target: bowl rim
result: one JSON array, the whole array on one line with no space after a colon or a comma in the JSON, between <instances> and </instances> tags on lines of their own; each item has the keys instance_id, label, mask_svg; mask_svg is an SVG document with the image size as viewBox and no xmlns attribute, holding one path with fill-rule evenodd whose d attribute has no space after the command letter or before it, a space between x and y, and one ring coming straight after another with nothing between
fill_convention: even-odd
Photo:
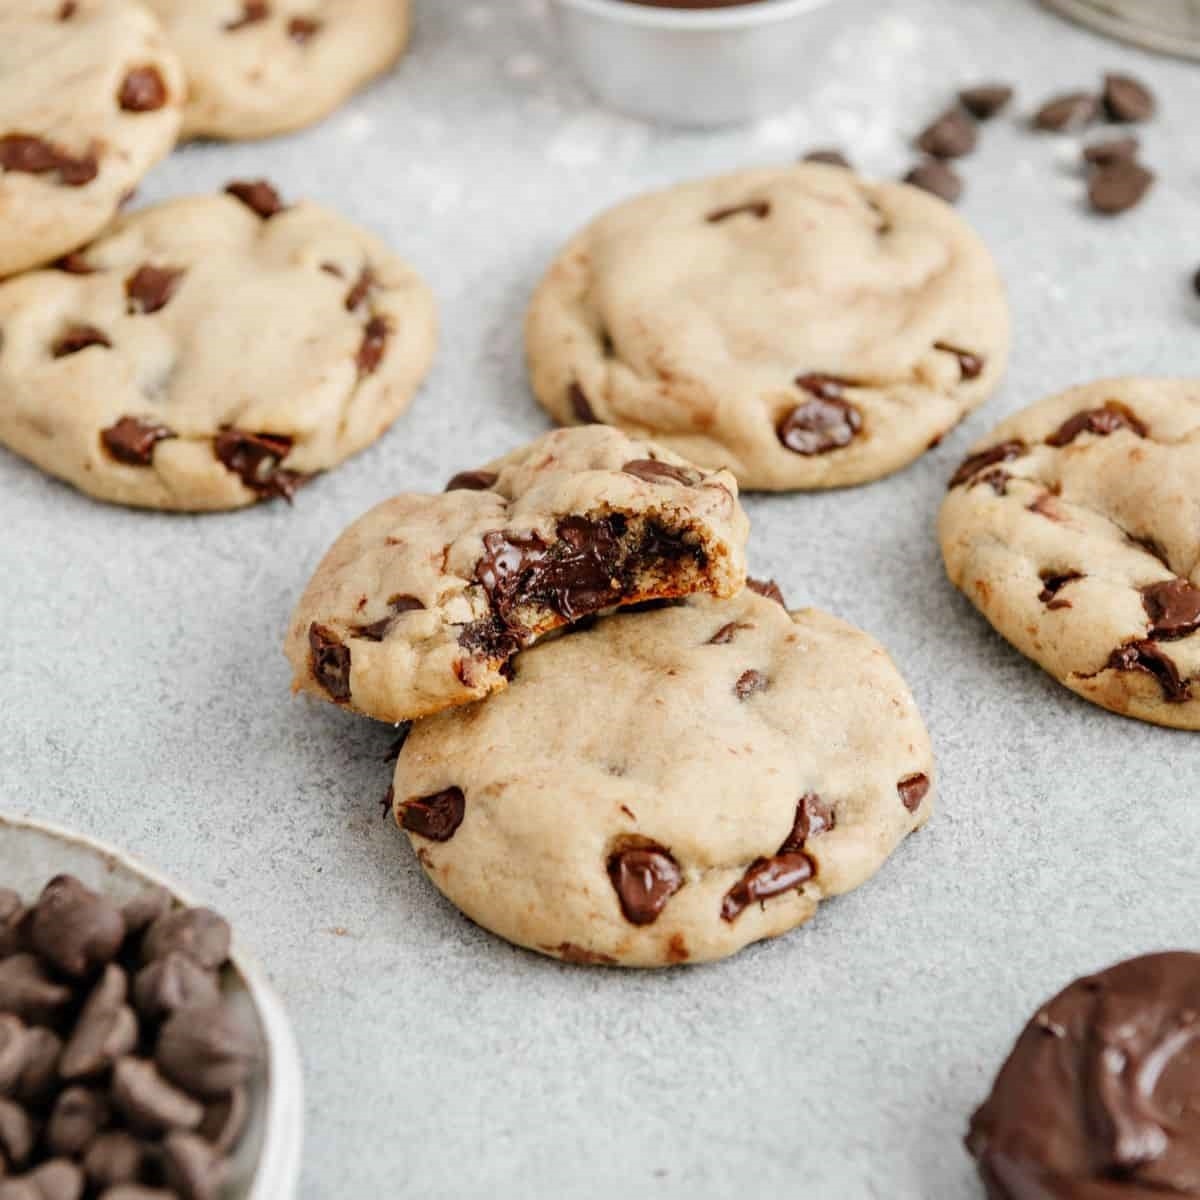
<instances>
[{"instance_id":1,"label":"bowl rim","mask_svg":"<svg viewBox=\"0 0 1200 1200\"><path fill-rule=\"evenodd\" d=\"M294 1196L299 1186L304 1110L301 1062L296 1040L282 1002L256 960L242 949L236 938L230 952L230 963L244 981L266 1036L269 1078L262 1148L246 1200L283 1200ZM171 879L133 855L90 836L47 821L0 811L0 833L6 828L23 828L88 850L166 890L186 906L203 903Z\"/></svg>"},{"instance_id":2,"label":"bowl rim","mask_svg":"<svg viewBox=\"0 0 1200 1200\"><path fill-rule=\"evenodd\" d=\"M762 0L716 9L687 10L668 7L644 6L624 0L555 0L559 7L609 20L614 24L661 30L695 32L749 29L772 24L802 15L830 4L835 0Z\"/></svg>"}]
</instances>

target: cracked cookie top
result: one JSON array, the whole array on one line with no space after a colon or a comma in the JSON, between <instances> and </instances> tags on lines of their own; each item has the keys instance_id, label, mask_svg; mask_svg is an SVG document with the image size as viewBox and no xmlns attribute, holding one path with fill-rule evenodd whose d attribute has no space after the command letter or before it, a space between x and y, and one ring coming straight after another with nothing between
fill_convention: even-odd
<instances>
[{"instance_id":1,"label":"cracked cookie top","mask_svg":"<svg viewBox=\"0 0 1200 1200\"><path fill-rule=\"evenodd\" d=\"M116 0L24 0L0 6L0 278L45 263L85 243L105 226L151 166L171 151L180 128L185 89L182 69L156 20L139 4Z\"/></svg>"},{"instance_id":2,"label":"cracked cookie top","mask_svg":"<svg viewBox=\"0 0 1200 1200\"><path fill-rule=\"evenodd\" d=\"M954 475L940 516L940 537L948 575L1006 638L1072 690L1113 711L1167 726L1200 730L1200 381L1116 379L1088 384L1037 403L1004 422L979 444Z\"/></svg>"},{"instance_id":3,"label":"cracked cookie top","mask_svg":"<svg viewBox=\"0 0 1200 1200\"><path fill-rule=\"evenodd\" d=\"M869 184L847 169L817 163L781 169L752 170L682 185L624 203L596 219L562 250L534 297L527 321L527 348L533 387L541 403L563 424L606 423L655 440L701 464L728 466L744 488L783 490L841 486L875 479L910 463L991 393L1004 372L1010 326L1003 286L984 244L948 205L907 184Z\"/></svg>"},{"instance_id":4,"label":"cracked cookie top","mask_svg":"<svg viewBox=\"0 0 1200 1200\"><path fill-rule=\"evenodd\" d=\"M701 591L728 597L744 586L747 519L737 499L737 484L727 472L699 470L671 453L608 428L556 430L490 464L454 475L441 495L407 494L386 501L351 525L325 556L294 612L285 648L295 673L295 687L383 720L400 723L504 689L517 666L513 656L544 634L616 606L666 601Z\"/></svg>"},{"instance_id":5,"label":"cracked cookie top","mask_svg":"<svg viewBox=\"0 0 1200 1200\"><path fill-rule=\"evenodd\" d=\"M267 182L232 183L224 194L171 201L122 218L105 235L50 269L0 283L0 443L99 499L139 506L186 510L226 509L293 492L311 474L331 468L378 437L410 401L431 360L436 338L433 298L420 278L375 237L309 202L287 205Z\"/></svg>"},{"instance_id":6,"label":"cracked cookie top","mask_svg":"<svg viewBox=\"0 0 1200 1200\"><path fill-rule=\"evenodd\" d=\"M661 610L618 615L536 647L520 657L515 681L503 695L417 723L399 755L392 794L394 812L433 883L473 920L515 943L573 962L649 966L712 960L806 922L822 899L849 891L873 876L900 842L929 818L934 800L932 750L916 704L885 651L869 636L815 609L789 613L779 602L748 587L729 601L700 597Z\"/></svg>"}]
</instances>

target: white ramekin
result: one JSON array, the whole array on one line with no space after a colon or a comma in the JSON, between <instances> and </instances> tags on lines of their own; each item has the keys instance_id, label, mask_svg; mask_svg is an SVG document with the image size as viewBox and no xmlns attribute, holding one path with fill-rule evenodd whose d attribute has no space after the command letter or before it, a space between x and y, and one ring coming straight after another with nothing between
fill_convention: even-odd
<instances>
[{"instance_id":1,"label":"white ramekin","mask_svg":"<svg viewBox=\"0 0 1200 1200\"><path fill-rule=\"evenodd\" d=\"M834 30L845 18L850 0L765 0L724 8L690 10L644 6L620 0L553 0L562 40L586 86L605 104L636 117L682 126L717 126L748 121L791 106L803 98L811 65L819 61Z\"/></svg>"},{"instance_id":2,"label":"white ramekin","mask_svg":"<svg viewBox=\"0 0 1200 1200\"><path fill-rule=\"evenodd\" d=\"M226 995L232 1004L249 1007L267 1048L267 1070L250 1090L247 1128L232 1160L232 1176L222 1194L224 1200L294 1200L300 1171L304 1108L300 1058L284 1008L258 965L235 944ZM163 886L181 903L194 905L195 901L169 880L117 850L50 824L0 814L0 882L27 896L56 873L72 873L90 887L124 900L151 885Z\"/></svg>"}]
</instances>

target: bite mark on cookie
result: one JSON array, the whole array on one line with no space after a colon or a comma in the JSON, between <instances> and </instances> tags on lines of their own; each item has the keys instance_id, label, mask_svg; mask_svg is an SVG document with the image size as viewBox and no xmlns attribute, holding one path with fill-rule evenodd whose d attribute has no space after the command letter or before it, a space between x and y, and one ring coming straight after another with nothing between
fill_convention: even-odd
<instances>
[{"instance_id":1,"label":"bite mark on cookie","mask_svg":"<svg viewBox=\"0 0 1200 1200\"><path fill-rule=\"evenodd\" d=\"M651 924L658 918L668 901L683 885L683 875L678 863L666 848L655 842L641 842L616 849L608 858L607 870L625 918L634 925L643 926Z\"/></svg>"}]
</instances>

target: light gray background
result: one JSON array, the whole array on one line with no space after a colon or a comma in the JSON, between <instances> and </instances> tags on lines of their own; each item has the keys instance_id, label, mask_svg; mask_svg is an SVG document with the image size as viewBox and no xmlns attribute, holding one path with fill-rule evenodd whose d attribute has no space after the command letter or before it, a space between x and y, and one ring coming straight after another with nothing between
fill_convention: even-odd
<instances>
[{"instance_id":1,"label":"light gray background","mask_svg":"<svg viewBox=\"0 0 1200 1200\"><path fill-rule=\"evenodd\" d=\"M419 0L415 47L393 76L312 131L264 145L187 147L156 170L142 192L146 201L266 173L290 196L312 195L385 234L433 283L445 326L436 371L411 410L379 445L285 504L198 519L123 511L91 502L0 451L0 804L113 840L175 876L230 915L287 1000L305 1056L309 1092L304 1198L803 1195L808 1200L954 1200L981 1196L959 1138L1009 1043L1038 1001L1076 975L1138 951L1197 944L1200 751L1195 737L1120 720L1074 698L1003 643L944 580L932 528L946 477L968 446L1004 414L1063 386L1106 374L1199 373L1200 307L1187 282L1200 257L1200 69L1118 48L1017 0L866 0L834 47L796 65L807 103L758 127L705 135L657 131L594 108L560 60L542 1ZM1085 214L1073 138L1034 137L1006 118L987 128L961 208L994 249L1012 293L1016 353L1000 395L907 472L873 486L832 494L750 498L755 573L777 576L793 602L824 606L882 638L911 682L933 734L941 771L940 811L868 887L825 906L811 927L715 966L642 974L565 967L512 948L467 923L425 882L403 838L379 817L391 730L288 695L289 672L277 647L291 606L324 548L362 510L397 490L427 488L547 428L525 385L520 332L524 304L553 251L580 222L617 199L678 178L790 158L815 143L842 143L867 170L892 176L908 165L907 140L962 82L994 76L1019 82L1021 109L1116 65L1134 68L1157 87L1165 110L1144 136L1161 181L1144 208L1113 222Z\"/></svg>"}]
</instances>

